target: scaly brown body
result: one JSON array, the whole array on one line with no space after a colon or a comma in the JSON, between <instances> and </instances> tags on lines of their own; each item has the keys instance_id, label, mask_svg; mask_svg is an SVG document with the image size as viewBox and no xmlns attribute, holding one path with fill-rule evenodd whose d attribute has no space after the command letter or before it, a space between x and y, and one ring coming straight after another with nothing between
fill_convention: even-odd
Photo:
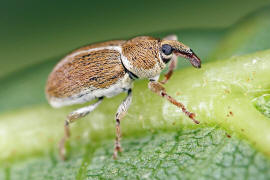
<instances>
[{"instance_id":1,"label":"scaly brown body","mask_svg":"<svg viewBox=\"0 0 270 180\"><path fill-rule=\"evenodd\" d=\"M190 118L196 123L200 123L195 118L195 114L188 112L185 106L167 94L165 89L161 83L166 83L173 73L177 60L177 56L181 56L189 59L192 65L197 68L200 68L200 60L189 47L178 41L176 36L168 36L161 40L159 39L147 36L139 36L127 41L123 40L118 40L95 44L82 47L74 51L65 57L58 63L49 76L46 88L46 93L48 100L52 106L59 107L68 105L88 102L94 99L99 99L96 103L76 110L69 114L65 123L65 135L60 144L60 154L63 159L65 152L64 143L70 134L69 129L69 124L77 119L86 115L92 111L100 104L104 97L111 97L123 92L127 92L127 96L123 101L119 107L116 114L116 136L114 156L116 159L117 152L121 151L120 140L121 135L120 128L120 121L126 113L132 99L132 84L135 79L149 78L149 89L178 107ZM169 71L165 76L165 81L158 82L159 76L162 71L171 60Z\"/></svg>"},{"instance_id":2,"label":"scaly brown body","mask_svg":"<svg viewBox=\"0 0 270 180\"><path fill-rule=\"evenodd\" d=\"M60 66L53 71L49 77L46 91L49 96L60 98L70 97L72 95L80 93L82 89L89 88L93 90L97 89L106 88L117 82L121 78L125 75L125 71L123 66L121 65L120 54L117 50L113 50L104 49L95 51L81 53L72 58L71 58Z\"/></svg>"},{"instance_id":3,"label":"scaly brown body","mask_svg":"<svg viewBox=\"0 0 270 180\"><path fill-rule=\"evenodd\" d=\"M107 89L116 84L121 82L128 70L140 78L153 77L157 76L165 66L159 55L160 41L151 37L139 37L126 41L118 40L95 44L79 48L68 55L59 62L50 75L47 82L46 91L47 97L50 103L55 107L59 107L74 104L86 102L98 97L105 96L107 94L96 92L102 89ZM130 83L131 79L127 80L129 84L124 84L122 88L125 89L130 88ZM115 95L121 93L118 90L116 94L108 93ZM149 71L144 71L145 69Z\"/></svg>"}]
</instances>

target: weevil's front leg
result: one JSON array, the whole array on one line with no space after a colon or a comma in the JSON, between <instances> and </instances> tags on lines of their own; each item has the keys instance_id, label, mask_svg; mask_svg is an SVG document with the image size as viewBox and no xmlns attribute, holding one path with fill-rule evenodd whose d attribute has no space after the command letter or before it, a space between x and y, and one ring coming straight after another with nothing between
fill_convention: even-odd
<instances>
[{"instance_id":1,"label":"weevil's front leg","mask_svg":"<svg viewBox=\"0 0 270 180\"><path fill-rule=\"evenodd\" d=\"M175 68L176 68L177 64L177 56L175 55L173 55L170 63L168 72L165 74L164 78L161 82L162 84L166 84L167 82L171 77Z\"/></svg>"},{"instance_id":2,"label":"weevil's front leg","mask_svg":"<svg viewBox=\"0 0 270 180\"><path fill-rule=\"evenodd\" d=\"M165 89L159 82L151 81L150 81L148 85L149 89L153 92L164 98L165 98L173 104L182 109L182 110L189 118L193 120L194 123L199 124L199 120L198 122L195 118L195 114L188 111L184 105L173 98L169 95L167 93Z\"/></svg>"},{"instance_id":3,"label":"weevil's front leg","mask_svg":"<svg viewBox=\"0 0 270 180\"><path fill-rule=\"evenodd\" d=\"M117 157L118 152L122 152L121 146L120 142L121 136L120 122L121 120L125 115L131 103L132 99L132 90L130 89L128 90L128 94L127 96L123 101L118 108L116 115L116 135L114 151L113 158L116 159Z\"/></svg>"},{"instance_id":4,"label":"weevil's front leg","mask_svg":"<svg viewBox=\"0 0 270 180\"><path fill-rule=\"evenodd\" d=\"M65 160L65 156L66 152L65 147L65 143L66 141L70 136L69 124L77 120L77 119L85 116L94 110L101 102L103 98L102 96L101 98L99 98L97 102L93 104L76 110L70 113L67 117L66 122L65 120L64 131L64 136L59 143L59 152L61 159Z\"/></svg>"},{"instance_id":5,"label":"weevil's front leg","mask_svg":"<svg viewBox=\"0 0 270 180\"><path fill-rule=\"evenodd\" d=\"M177 57L174 53L172 57L173 58L171 58L168 72L165 75L164 81L163 79L161 82L163 84L167 83L167 82L170 78L172 75L174 70L177 66ZM171 35L164 37L163 40L178 40L177 36L175 35Z\"/></svg>"}]
</instances>

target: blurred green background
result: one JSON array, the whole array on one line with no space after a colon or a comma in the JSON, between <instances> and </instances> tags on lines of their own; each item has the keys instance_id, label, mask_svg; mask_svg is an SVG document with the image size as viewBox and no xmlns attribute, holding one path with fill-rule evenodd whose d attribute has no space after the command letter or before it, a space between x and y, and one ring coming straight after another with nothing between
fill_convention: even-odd
<instances>
[{"instance_id":1,"label":"blurred green background","mask_svg":"<svg viewBox=\"0 0 270 180\"><path fill-rule=\"evenodd\" d=\"M2 1L0 8L0 37L1 41L0 46L0 78L17 70L40 62L52 57L61 55L83 45L94 42L112 39L125 39L134 36L158 32L164 32L182 29L199 28L203 29L216 28L227 28L247 14L266 5L270 4L269 0L228 0L224 1L208 0L201 1L197 0L182 0L178 1L166 0L153 0L145 1L141 0L131 1L120 0L110 1L101 0L97 1L86 1L59 0L55 1L25 0L13 0L11 1Z\"/></svg>"},{"instance_id":2,"label":"blurred green background","mask_svg":"<svg viewBox=\"0 0 270 180\"><path fill-rule=\"evenodd\" d=\"M240 21L244 17L270 4L270 1L260 0L262 1L242 0L236 1L232 0L222 1L207 0L203 1L188 0L176 1L139 1L65 1L24 1L17 0L13 1L5 1L1 3L0 16L0 37L1 41L0 46L1 53L0 54L0 97L1 101L0 106L0 112L34 104L46 103L44 92L44 88L47 76L54 65L68 52L79 47L90 43L114 39L127 39L139 35L146 35L163 36L168 34L177 32L180 40L194 49L197 54L201 57L204 63L208 60L219 58L215 53L208 57L209 53L215 48L224 34L230 30L233 24ZM180 61L179 67L189 66L188 61ZM221 55L228 47L216 52ZM221 58L225 58L229 56L224 55ZM230 50L227 54L234 53ZM245 28L243 33L238 34L245 34ZM250 25L251 29L255 27Z\"/></svg>"}]
</instances>

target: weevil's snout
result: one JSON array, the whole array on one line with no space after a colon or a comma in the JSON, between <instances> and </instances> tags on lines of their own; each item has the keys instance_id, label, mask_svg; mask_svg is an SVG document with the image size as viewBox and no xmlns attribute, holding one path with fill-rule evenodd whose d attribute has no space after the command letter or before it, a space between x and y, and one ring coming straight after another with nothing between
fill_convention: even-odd
<instances>
[{"instance_id":1,"label":"weevil's snout","mask_svg":"<svg viewBox=\"0 0 270 180\"><path fill-rule=\"evenodd\" d=\"M181 50L177 49L175 50L175 54L179 56L183 57L189 60L193 67L197 68L201 68L201 61L199 57L189 48L185 48L183 49L179 49Z\"/></svg>"},{"instance_id":2,"label":"weevil's snout","mask_svg":"<svg viewBox=\"0 0 270 180\"><path fill-rule=\"evenodd\" d=\"M191 52L188 56L187 58L189 59L191 64L192 64L193 67L197 68L201 68L201 61L199 57L190 49L190 53Z\"/></svg>"}]
</instances>

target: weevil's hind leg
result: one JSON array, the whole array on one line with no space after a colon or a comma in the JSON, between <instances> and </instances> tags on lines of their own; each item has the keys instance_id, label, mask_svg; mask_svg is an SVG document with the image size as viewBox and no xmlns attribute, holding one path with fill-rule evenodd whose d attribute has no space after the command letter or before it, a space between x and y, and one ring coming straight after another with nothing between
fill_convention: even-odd
<instances>
[{"instance_id":1,"label":"weevil's hind leg","mask_svg":"<svg viewBox=\"0 0 270 180\"><path fill-rule=\"evenodd\" d=\"M64 135L62 139L60 140L59 145L59 154L61 159L64 160L66 159L65 155L66 153L65 144L66 140L70 137L70 133L69 124L67 120L65 121L64 130Z\"/></svg>"},{"instance_id":2,"label":"weevil's hind leg","mask_svg":"<svg viewBox=\"0 0 270 180\"><path fill-rule=\"evenodd\" d=\"M182 109L182 110L185 114L187 116L191 119L192 119L194 123L199 124L199 120L198 122L195 118L195 114L188 111L184 105L173 98L169 95L167 93L165 89L159 82L151 81L150 81L148 85L150 90L155 93L162 97L167 99L170 102L178 107Z\"/></svg>"},{"instance_id":3,"label":"weevil's hind leg","mask_svg":"<svg viewBox=\"0 0 270 180\"><path fill-rule=\"evenodd\" d=\"M122 152L121 146L120 142L121 136L120 122L121 120L125 115L131 103L132 99L132 90L130 89L128 90L128 94L127 96L122 102L118 108L116 115L116 135L114 151L113 158L116 159L117 157L118 152Z\"/></svg>"},{"instance_id":4,"label":"weevil's hind leg","mask_svg":"<svg viewBox=\"0 0 270 180\"><path fill-rule=\"evenodd\" d=\"M161 82L162 84L166 84L167 82L171 77L175 68L177 67L177 56L173 54L172 58L171 58L168 72L165 75L164 81L163 79ZM178 40L177 36L175 35L171 35L164 37L163 40Z\"/></svg>"},{"instance_id":5,"label":"weevil's hind leg","mask_svg":"<svg viewBox=\"0 0 270 180\"><path fill-rule=\"evenodd\" d=\"M76 110L70 113L67 117L66 122L65 120L64 131L64 136L59 143L59 152L61 159L65 160L66 159L65 154L66 154L65 143L70 136L70 133L69 124L77 120L77 119L85 116L91 112L100 104L103 99L103 97L100 97L97 102L93 104Z\"/></svg>"}]
</instances>

